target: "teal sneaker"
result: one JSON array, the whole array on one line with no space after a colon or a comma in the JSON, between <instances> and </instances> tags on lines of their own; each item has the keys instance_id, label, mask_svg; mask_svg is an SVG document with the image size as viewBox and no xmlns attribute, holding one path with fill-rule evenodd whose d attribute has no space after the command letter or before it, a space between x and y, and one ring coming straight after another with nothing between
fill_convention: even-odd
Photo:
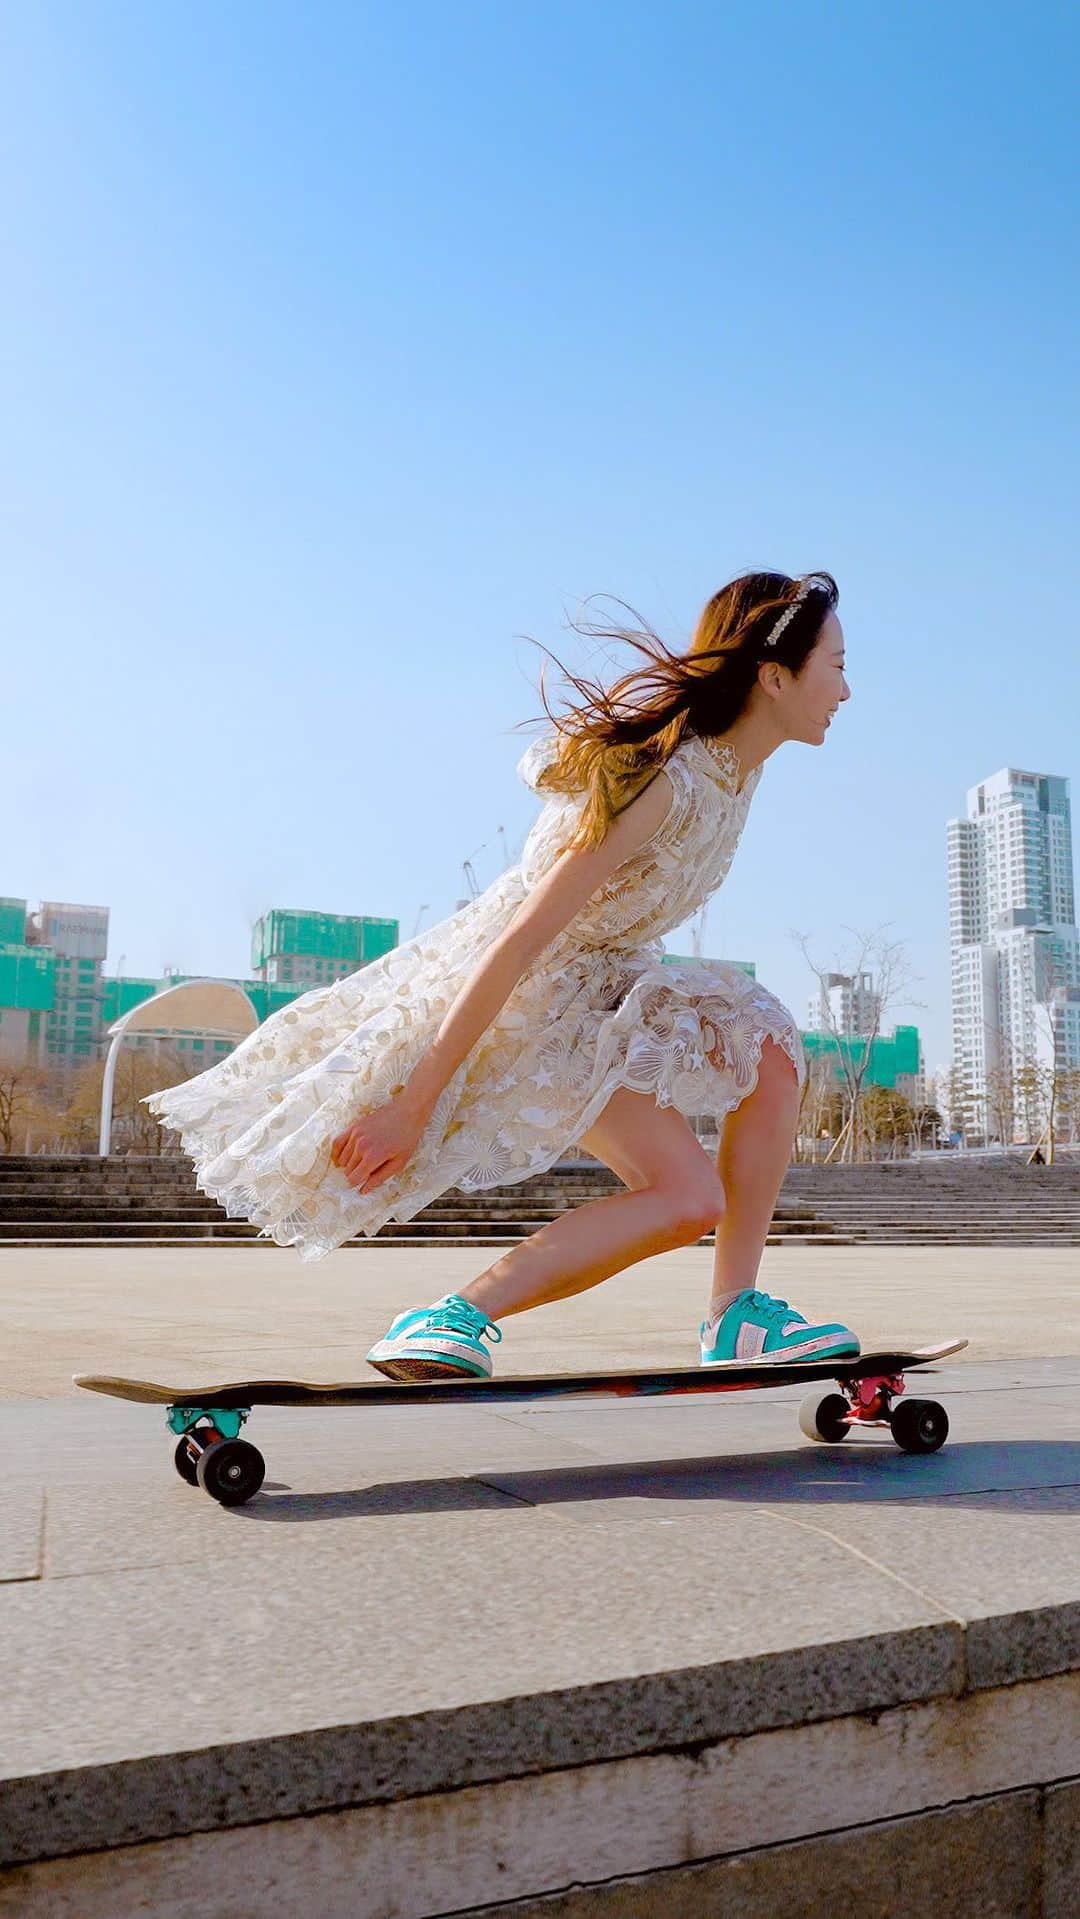
<instances>
[{"instance_id":1,"label":"teal sneaker","mask_svg":"<svg viewBox=\"0 0 1080 1919\"><path fill-rule=\"evenodd\" d=\"M728 1306L714 1326L705 1320L701 1326L701 1365L733 1365L751 1363L780 1363L800 1360L858 1356L861 1345L856 1335L840 1323L811 1325L785 1301L758 1290L745 1289Z\"/></svg>"},{"instance_id":2,"label":"teal sneaker","mask_svg":"<svg viewBox=\"0 0 1080 1919\"><path fill-rule=\"evenodd\" d=\"M459 1295L449 1294L425 1309L412 1309L396 1316L386 1335L367 1352L366 1360L389 1377L402 1380L468 1376L489 1377L492 1372L491 1354L482 1343L484 1336L497 1343L503 1336L497 1324Z\"/></svg>"}]
</instances>

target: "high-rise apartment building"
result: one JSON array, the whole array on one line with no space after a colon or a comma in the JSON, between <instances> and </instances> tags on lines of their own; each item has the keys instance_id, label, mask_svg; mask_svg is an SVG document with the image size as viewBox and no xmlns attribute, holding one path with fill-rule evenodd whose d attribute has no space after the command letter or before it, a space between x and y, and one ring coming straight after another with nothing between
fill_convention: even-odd
<instances>
[{"instance_id":1,"label":"high-rise apartment building","mask_svg":"<svg viewBox=\"0 0 1080 1919\"><path fill-rule=\"evenodd\" d=\"M864 1036L875 1030L880 1017L880 999L873 986L873 976L868 970L854 976L829 971L821 976L819 992L812 996L808 1004L807 1030L830 1033L849 1038Z\"/></svg>"},{"instance_id":2,"label":"high-rise apartment building","mask_svg":"<svg viewBox=\"0 0 1080 1919\"><path fill-rule=\"evenodd\" d=\"M947 845L953 1048L953 1064L968 1087L976 1135L988 1137L993 1102L986 1099L987 1074L1053 1064L1059 1070L1080 1066L1080 936L1076 921L1069 782L1063 777L1005 767L967 792L967 817L947 822ZM1019 1137L1025 1122L1017 1110L1013 1137Z\"/></svg>"},{"instance_id":3,"label":"high-rise apartment building","mask_svg":"<svg viewBox=\"0 0 1080 1919\"><path fill-rule=\"evenodd\" d=\"M98 1056L104 993L102 971L108 940L108 909L99 906L47 901L31 914L24 899L0 898L0 1061L11 1066L25 1062L42 1067L76 1067Z\"/></svg>"}]
</instances>

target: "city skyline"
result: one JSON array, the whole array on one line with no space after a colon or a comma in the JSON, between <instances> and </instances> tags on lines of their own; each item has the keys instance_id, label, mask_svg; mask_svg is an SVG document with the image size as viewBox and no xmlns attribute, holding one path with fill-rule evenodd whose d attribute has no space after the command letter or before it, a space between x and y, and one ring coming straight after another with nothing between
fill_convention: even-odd
<instances>
[{"instance_id":1,"label":"city skyline","mask_svg":"<svg viewBox=\"0 0 1080 1919\"><path fill-rule=\"evenodd\" d=\"M1070 782L1061 776L1006 766L967 789L969 817L978 806L978 795L989 790L1011 793L1014 780L1023 785L1049 781L1065 820L1060 844L1056 846L1051 918L1060 906L1073 930L1067 981L1080 987L1080 939L1075 922L1075 884L1071 832ZM948 1052L935 1057L927 1036L935 1031L937 1008L931 1006L908 1016L903 1010L907 1002L899 999L887 1009L881 1030L888 1032L898 1025L911 1024L919 1029L927 1080L954 1066L978 1074L981 1063L956 1044L958 996L967 1006L968 988L958 995L955 972L957 939L957 892L953 871L956 836L966 823L953 818L946 822L946 865L950 923L949 938L952 968L948 1013L954 1038ZM822 1012L825 998L832 1000L834 1029L841 1032L869 1031L869 1023L860 1024L852 1009L871 1006L876 1017L880 1010L871 974L845 974L840 968L822 967L823 974L837 981L837 992L823 993L815 974L806 969L816 984L805 1002L805 1018L801 1020L797 1003L791 1006L805 1033L829 1025ZM379 927L398 926L398 944L412 936L401 915L331 914L316 906L303 907L270 905L254 919L249 930L252 944L262 922L283 915L309 915L313 918L352 920ZM219 977L234 980L263 977L254 962L248 972L229 966L208 974L174 961L144 973L128 967L121 974L118 962L111 974L105 971L104 954L101 976L119 981L201 977ZM669 937L666 950L673 955L684 950L683 928ZM1067 1032L1075 1031L1080 1045L1080 1008L1067 1016ZM703 956L732 961L733 954L702 947ZM313 970L296 975L299 982L309 985L322 982ZM87 909L111 917L111 908L97 903L82 902ZM292 972L274 972L272 963L267 979L292 979ZM414 915L413 927L420 918L419 930L430 930L433 921ZM966 920L962 929L967 942L973 937L973 927ZM472 883L480 893L487 889L472 873ZM850 980L855 990L839 989L839 981ZM724 889L707 904L715 907ZM449 909L451 913L464 902L459 898ZM750 961L758 972L757 958ZM516 847L511 861L516 864Z\"/></svg>"}]
</instances>

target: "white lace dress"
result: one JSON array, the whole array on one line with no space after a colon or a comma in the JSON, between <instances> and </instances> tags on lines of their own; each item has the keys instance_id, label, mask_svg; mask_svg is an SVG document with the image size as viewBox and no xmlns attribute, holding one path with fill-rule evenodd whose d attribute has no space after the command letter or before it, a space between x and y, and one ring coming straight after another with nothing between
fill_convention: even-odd
<instances>
[{"instance_id":1,"label":"white lace dress","mask_svg":"<svg viewBox=\"0 0 1080 1919\"><path fill-rule=\"evenodd\" d=\"M709 959L664 963L662 935L687 921L726 876L763 768L757 766L737 792L738 762L731 747L687 733L664 766L671 793L668 815L650 839L609 878L527 971L441 1093L408 1164L368 1193L358 1192L329 1158L332 1141L350 1122L387 1100L419 1061L476 960L560 853L583 801L582 795L547 795L516 863L456 913L337 983L306 992L269 1018L221 1062L179 1086L148 1095L144 1103L179 1136L201 1190L306 1261L321 1258L355 1234L374 1235L387 1220L406 1221L451 1187L468 1192L521 1181L548 1168L588 1130L616 1088L626 1085L688 1115L711 1115L717 1123L755 1088L763 1041L769 1035L790 1055L802 1083L807 1068L797 1023L776 997L733 965ZM516 770L530 788L556 748L550 732L527 748Z\"/></svg>"}]
</instances>

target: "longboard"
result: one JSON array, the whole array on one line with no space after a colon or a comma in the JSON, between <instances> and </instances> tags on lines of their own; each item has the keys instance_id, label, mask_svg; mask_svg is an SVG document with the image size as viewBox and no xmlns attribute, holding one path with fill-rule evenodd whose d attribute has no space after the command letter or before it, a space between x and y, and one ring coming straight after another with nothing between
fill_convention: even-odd
<instances>
[{"instance_id":1,"label":"longboard","mask_svg":"<svg viewBox=\"0 0 1080 1919\"><path fill-rule=\"evenodd\" d=\"M174 1462L181 1477L226 1505L246 1503L262 1486L266 1465L256 1447L238 1436L254 1406L376 1406L464 1402L501 1403L595 1396L637 1397L724 1392L812 1383L820 1388L802 1404L799 1424L807 1438L835 1444L859 1427L888 1427L904 1452L936 1452L949 1430L946 1412L936 1401L904 1398L904 1374L965 1349L967 1339L954 1339L918 1349L879 1351L842 1359L731 1362L710 1366L410 1381L314 1382L262 1379L180 1387L110 1375L76 1374L73 1381L79 1388L134 1402L166 1406L166 1425L179 1436ZM833 1381L841 1390L821 1393L821 1381Z\"/></svg>"}]
</instances>

